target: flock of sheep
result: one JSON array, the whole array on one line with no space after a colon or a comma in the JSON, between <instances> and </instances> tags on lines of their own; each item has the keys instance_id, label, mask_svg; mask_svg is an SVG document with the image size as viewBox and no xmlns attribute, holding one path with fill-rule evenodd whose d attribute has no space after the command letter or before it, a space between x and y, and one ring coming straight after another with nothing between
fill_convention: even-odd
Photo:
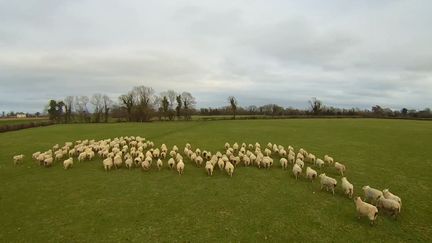
<instances>
[{"instance_id":1,"label":"flock of sheep","mask_svg":"<svg viewBox=\"0 0 432 243\"><path fill-rule=\"evenodd\" d=\"M214 154L208 151L197 148L194 151L188 142L183 149L183 156L175 144L170 151L164 143L160 147L155 147L154 143L138 136L128 136L112 139L96 140L87 140L71 142L66 142L63 147L57 144L47 151L33 153L32 158L42 166L51 167L54 163L68 157L63 162L64 170L73 167L75 157L78 161L91 160L97 155L103 159L102 163L105 171L110 171L113 167L117 169L123 166L129 168L138 167L145 171L151 169L154 160L159 171L164 165L164 161L169 157L166 163L170 169L176 169L179 174L183 174L185 168L184 155L198 167L203 167L208 175L212 177L214 168L218 167L221 171L225 170L229 176L233 176L235 169L242 164L246 166L256 166L260 168L269 168L273 166L272 154L280 157L280 166L285 170L291 164L293 176L297 179L302 175L305 164L310 164L306 167L304 177L312 181L319 178L321 189L331 190L334 195L338 181L324 173L318 174L311 166L320 169L325 166L332 167L341 174L341 189L348 197L352 198L354 191L354 187L344 175L346 168L344 164L337 162L331 157L326 155L321 159L301 148L295 154L294 147L288 146L285 150L284 146L270 143L262 150L260 143L250 144L243 143L240 145L235 142L232 146L226 142L224 146L224 153L218 151ZM400 213L402 203L400 198L386 189L382 191L368 186L363 186L364 202L359 196L354 199L358 216L367 216L372 225L378 216L378 208L388 211L395 217ZM24 154L13 156L14 164L19 164L23 162Z\"/></svg>"}]
</instances>

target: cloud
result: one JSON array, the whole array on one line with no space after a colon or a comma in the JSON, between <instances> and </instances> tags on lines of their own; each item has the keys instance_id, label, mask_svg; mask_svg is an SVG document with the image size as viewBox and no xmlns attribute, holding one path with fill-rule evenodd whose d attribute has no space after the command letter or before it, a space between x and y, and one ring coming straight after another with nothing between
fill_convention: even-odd
<instances>
[{"instance_id":1,"label":"cloud","mask_svg":"<svg viewBox=\"0 0 432 243\"><path fill-rule=\"evenodd\" d=\"M190 92L197 97L198 107L227 105L226 96L235 95L241 105L276 103L285 106L304 108L311 97L319 97L326 105L367 108L377 104L398 109L405 107L419 109L429 106L432 87L432 34L429 30L432 17L429 12L432 6L431 1L363 1L359 2L331 1L324 3L317 1L292 2L288 1L202 1L186 0L170 2L132 0L124 4L117 1L85 0L75 1L29 0L26 4L0 0L0 110L40 111L50 98L60 99L68 95L90 95L94 93L106 93L116 100L119 95L138 85L152 86L157 92L171 89Z\"/></svg>"}]
</instances>

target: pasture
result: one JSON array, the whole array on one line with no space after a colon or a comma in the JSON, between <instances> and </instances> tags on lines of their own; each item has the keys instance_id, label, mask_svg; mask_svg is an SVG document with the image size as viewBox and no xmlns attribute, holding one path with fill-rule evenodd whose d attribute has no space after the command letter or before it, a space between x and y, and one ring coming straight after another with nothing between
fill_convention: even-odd
<instances>
[{"instance_id":1,"label":"pasture","mask_svg":"<svg viewBox=\"0 0 432 243\"><path fill-rule=\"evenodd\" d=\"M124 123L56 125L0 134L0 241L15 242L23 241L50 242L70 241L77 242L159 241L168 242L246 242L267 240L271 242L304 241L351 241L355 242L374 241L432 241L432 181L431 177L432 161L432 122L422 121L364 119L295 119L289 120L194 121L186 122ZM274 156L275 163L271 169L237 166L232 179L216 167L212 177L207 176L203 167L198 168L185 158L185 173L180 177L175 170L168 170L165 159L163 170L158 171L155 166L147 173L137 169L128 170L123 168L105 173L100 157L92 161L76 162L71 170L64 170L60 162L49 168L42 168L31 159L32 152L47 150L55 144L82 139L98 139L113 138L117 136L140 136L153 141L158 147L164 142L170 149L175 143L182 153L186 141L194 148L223 152L225 142L252 143L259 142L264 147L269 142L285 146L292 145L296 151L301 147L321 158L327 153L347 166L346 176L354 185L354 195L362 195L361 187L366 184L379 189L389 188L403 199L403 209L397 220L380 212L376 225L370 226L367 218L357 219L353 200L348 198L337 187L335 196L325 190L320 191L319 181L311 182L303 178L296 181L291 172L291 166L285 171L280 168L278 156ZM316 170L336 178L340 187L340 177L334 168L326 167ZM14 166L12 156L22 153L26 156L23 165Z\"/></svg>"}]
</instances>

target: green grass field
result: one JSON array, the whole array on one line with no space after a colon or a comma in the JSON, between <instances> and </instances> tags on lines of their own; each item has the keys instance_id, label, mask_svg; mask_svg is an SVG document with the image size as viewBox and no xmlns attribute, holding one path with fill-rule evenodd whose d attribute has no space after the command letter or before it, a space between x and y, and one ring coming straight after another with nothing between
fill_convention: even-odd
<instances>
[{"instance_id":1,"label":"green grass field","mask_svg":"<svg viewBox=\"0 0 432 243\"><path fill-rule=\"evenodd\" d=\"M112 242L127 241L148 242L152 241L175 242L254 242L267 240L273 242L302 241L347 241L351 242L380 241L411 241L432 242L432 173L432 122L421 121L358 119L296 119L292 120L249 120L235 121L183 122L56 125L0 134L0 242L30 241L35 242ZM56 143L62 143L79 139L100 139L138 134L159 144L165 143L170 147L176 143L182 152L186 142L190 142L193 146L212 151L222 150L225 142L253 143L257 141L264 145L270 142L286 146L293 145L296 150L302 147L320 157L328 154L347 165L347 177L354 184L356 196L361 194L361 187L366 184L380 189L389 188L404 200L401 214L397 220L380 212L376 225L370 226L367 218L357 219L353 201L342 194L339 187L335 196L320 190L318 181L311 183L305 179L295 180L290 170L284 171L280 168L277 156L273 167L268 170L254 167L237 167L232 178L216 169L213 177L208 177L203 168L197 168L187 160L183 177L165 167L161 172L154 168L148 171L121 169L107 173L103 171L101 159L79 163L75 161L74 168L65 171L59 163L50 168L43 168L31 161L31 153L49 148ZM12 155L22 153L27 156L23 165L13 166ZM325 168L317 171L323 171L340 180L334 168Z\"/></svg>"}]
</instances>

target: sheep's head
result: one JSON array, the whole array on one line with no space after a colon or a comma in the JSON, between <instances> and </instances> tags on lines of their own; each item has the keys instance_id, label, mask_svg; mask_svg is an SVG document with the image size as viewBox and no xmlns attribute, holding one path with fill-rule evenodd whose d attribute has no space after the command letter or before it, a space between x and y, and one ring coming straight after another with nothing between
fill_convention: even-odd
<instances>
[{"instance_id":1,"label":"sheep's head","mask_svg":"<svg viewBox=\"0 0 432 243\"><path fill-rule=\"evenodd\" d=\"M362 189L365 190L369 189L370 188L368 184L367 186L363 186Z\"/></svg>"}]
</instances>

